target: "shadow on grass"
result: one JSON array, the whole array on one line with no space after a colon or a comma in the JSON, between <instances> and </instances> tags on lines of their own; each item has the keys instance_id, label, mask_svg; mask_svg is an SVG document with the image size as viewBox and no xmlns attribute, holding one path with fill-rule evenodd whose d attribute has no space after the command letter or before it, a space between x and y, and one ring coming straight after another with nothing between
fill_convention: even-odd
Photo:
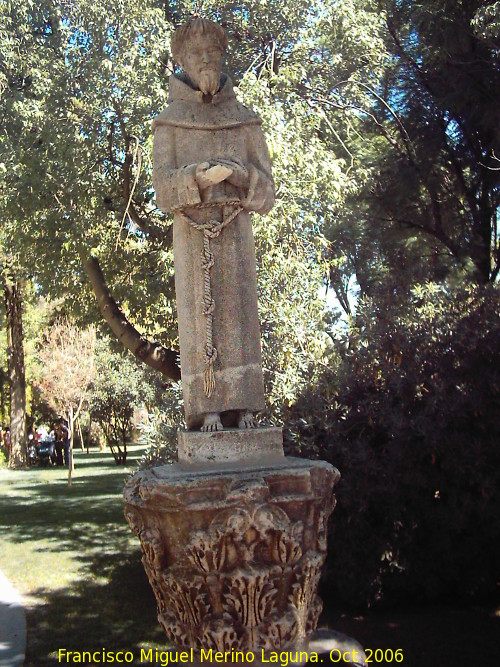
<instances>
[{"instance_id":1,"label":"shadow on grass","mask_svg":"<svg viewBox=\"0 0 500 667\"><path fill-rule=\"evenodd\" d=\"M130 471L117 466L111 456L99 453L87 455L77 452L77 472L72 487L68 489L65 469L51 468L9 471L2 476L0 495L0 531L5 537L0 552L5 563L10 563L21 591L30 598L27 613L28 635L26 666L30 667L60 664L58 652L61 647L69 651L131 651L140 657L140 647L163 647L166 639L156 619L156 603L142 566L139 543L132 535L123 515L122 490Z\"/></svg>"},{"instance_id":2,"label":"shadow on grass","mask_svg":"<svg viewBox=\"0 0 500 667\"><path fill-rule=\"evenodd\" d=\"M92 580L81 580L72 589L53 591L40 589L32 593L35 603L27 612L28 628L28 644L25 667L42 667L59 664L59 649L81 652L86 651L131 651L138 661L130 664L139 664L140 648L165 646L165 636L156 619L156 605L153 594L140 561L140 553L136 552L125 557L115 553L112 562L106 562L104 555L99 559L93 559L92 569L104 568L107 581L101 584ZM35 605L38 598L40 606Z\"/></svg>"},{"instance_id":3,"label":"shadow on grass","mask_svg":"<svg viewBox=\"0 0 500 667\"><path fill-rule=\"evenodd\" d=\"M49 484L38 486L35 494L31 488L20 485L16 487L16 495L0 496L0 530L8 531L10 542L30 542L36 540L47 542L56 542L53 548L58 550L79 548L84 545L74 543L90 533L94 540L101 529L105 533L109 524L121 523L122 509L122 496L123 480L118 480L114 477L102 475L98 478L90 478L69 489L61 484Z\"/></svg>"},{"instance_id":4,"label":"shadow on grass","mask_svg":"<svg viewBox=\"0 0 500 667\"><path fill-rule=\"evenodd\" d=\"M68 488L65 470L54 467L16 471L7 481L5 487L8 492L0 494L0 531L8 531L9 541L19 543L37 541L44 543L52 543L57 550L79 550L88 545L88 537L94 542L104 542L111 526L123 528L124 534L129 534L123 515L122 493L124 484L130 474L129 470L116 466L112 457L98 453L78 456L77 470L72 486Z\"/></svg>"}]
</instances>

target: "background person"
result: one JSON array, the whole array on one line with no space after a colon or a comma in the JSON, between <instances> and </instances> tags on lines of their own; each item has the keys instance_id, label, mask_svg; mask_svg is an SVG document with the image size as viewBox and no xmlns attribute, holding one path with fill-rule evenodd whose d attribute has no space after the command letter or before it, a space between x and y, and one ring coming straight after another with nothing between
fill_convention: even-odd
<instances>
[{"instance_id":1,"label":"background person","mask_svg":"<svg viewBox=\"0 0 500 667\"><path fill-rule=\"evenodd\" d=\"M61 420L59 427L60 436L62 441L62 446L64 454L64 465L69 467L69 460L70 438L70 434L69 429L65 423Z\"/></svg>"}]
</instances>

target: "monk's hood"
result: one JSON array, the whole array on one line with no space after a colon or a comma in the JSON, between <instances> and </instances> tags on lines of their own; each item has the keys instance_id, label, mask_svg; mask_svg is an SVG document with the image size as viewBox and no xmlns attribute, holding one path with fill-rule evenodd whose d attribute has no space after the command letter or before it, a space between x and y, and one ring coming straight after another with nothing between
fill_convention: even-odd
<instances>
[{"instance_id":1,"label":"monk's hood","mask_svg":"<svg viewBox=\"0 0 500 667\"><path fill-rule=\"evenodd\" d=\"M169 79L169 90L168 105L151 124L153 133L160 126L172 126L186 129L215 130L234 128L247 125L261 124L260 118L236 99L231 79L224 73L221 78L221 87L209 103L204 102L202 92L194 89L184 80L175 75L171 75Z\"/></svg>"}]
</instances>

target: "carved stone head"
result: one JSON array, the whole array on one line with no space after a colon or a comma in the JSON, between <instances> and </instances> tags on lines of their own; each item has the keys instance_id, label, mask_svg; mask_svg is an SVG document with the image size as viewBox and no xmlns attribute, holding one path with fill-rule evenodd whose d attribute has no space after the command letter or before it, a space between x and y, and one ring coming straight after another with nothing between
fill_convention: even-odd
<instances>
[{"instance_id":1,"label":"carved stone head","mask_svg":"<svg viewBox=\"0 0 500 667\"><path fill-rule=\"evenodd\" d=\"M171 45L173 57L182 67L188 76L193 87L200 90L204 93L213 95L218 91L220 84L222 62L227 43L227 37L222 27L210 20L201 18L196 18L189 21L176 30L172 36Z\"/></svg>"}]
</instances>

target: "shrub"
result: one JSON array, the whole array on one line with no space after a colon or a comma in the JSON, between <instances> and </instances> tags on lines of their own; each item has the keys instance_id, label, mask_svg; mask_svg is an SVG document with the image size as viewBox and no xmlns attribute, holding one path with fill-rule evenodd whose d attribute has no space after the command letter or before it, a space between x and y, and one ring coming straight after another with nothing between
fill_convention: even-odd
<instances>
[{"instance_id":1,"label":"shrub","mask_svg":"<svg viewBox=\"0 0 500 667\"><path fill-rule=\"evenodd\" d=\"M127 444L131 443L133 430L132 419L134 408L153 401L154 397L154 390L153 383L149 381L148 372L130 355L114 352L111 348L107 340L101 340L98 345L96 356L96 376L89 392L89 413L92 419L98 423L111 450L117 464L125 465L127 457Z\"/></svg>"},{"instance_id":2,"label":"shrub","mask_svg":"<svg viewBox=\"0 0 500 667\"><path fill-rule=\"evenodd\" d=\"M368 605L381 600L410 599L427 600L439 597L486 597L494 592L500 576L500 448L500 326L498 292L495 288L447 293L431 285L415 289L410 303L393 304L388 299L360 304L356 328L343 348L341 366L325 372L319 384L306 390L288 413L286 439L289 453L326 459L341 469L342 479L337 488L338 506L332 515L326 584L332 594L351 603Z\"/></svg>"},{"instance_id":3,"label":"shrub","mask_svg":"<svg viewBox=\"0 0 500 667\"><path fill-rule=\"evenodd\" d=\"M144 469L177 462L177 434L178 426L170 424L165 421L164 416L156 412L149 415L149 421L141 425L140 429L141 433L141 438L147 446L145 453L139 462L139 468Z\"/></svg>"}]
</instances>

